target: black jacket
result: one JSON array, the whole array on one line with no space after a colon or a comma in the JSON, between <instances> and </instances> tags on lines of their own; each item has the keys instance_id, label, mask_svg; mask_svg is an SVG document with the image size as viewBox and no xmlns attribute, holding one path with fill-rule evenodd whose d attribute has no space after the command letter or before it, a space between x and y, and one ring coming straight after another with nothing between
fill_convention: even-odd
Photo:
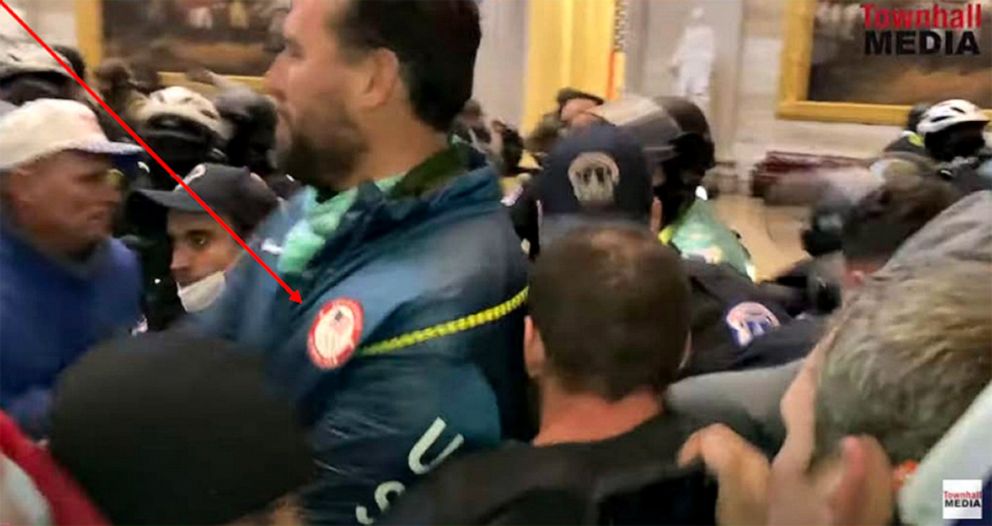
<instances>
[{"instance_id":1,"label":"black jacket","mask_svg":"<svg viewBox=\"0 0 992 526\"><path fill-rule=\"evenodd\" d=\"M689 259L682 261L691 284L691 324L692 350L687 364L681 373L681 377L731 370L745 348L756 338L774 330L791 320L785 310L766 292L727 264L715 265Z\"/></svg>"},{"instance_id":2,"label":"black jacket","mask_svg":"<svg viewBox=\"0 0 992 526\"><path fill-rule=\"evenodd\" d=\"M716 486L699 466L681 470L675 463L677 453L690 433L695 430L695 422L665 413L620 436L606 441L537 447L518 443L507 445L498 450L477 454L446 464L398 500L392 511L377 524L678 524L715 524Z\"/></svg>"}]
</instances>

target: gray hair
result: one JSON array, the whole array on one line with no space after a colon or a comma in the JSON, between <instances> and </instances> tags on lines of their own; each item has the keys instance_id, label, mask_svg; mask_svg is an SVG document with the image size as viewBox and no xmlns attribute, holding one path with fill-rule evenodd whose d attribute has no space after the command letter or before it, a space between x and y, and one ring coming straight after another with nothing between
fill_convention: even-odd
<instances>
[{"instance_id":1,"label":"gray hair","mask_svg":"<svg viewBox=\"0 0 992 526\"><path fill-rule=\"evenodd\" d=\"M824 342L823 362L819 369L815 403L816 461L831 454L845 435L869 435L878 439L894 464L910 460L920 460L961 415L992 378L992 265L988 262L945 262L940 265L927 265L895 272L867 286L841 312L834 339Z\"/></svg>"}]
</instances>

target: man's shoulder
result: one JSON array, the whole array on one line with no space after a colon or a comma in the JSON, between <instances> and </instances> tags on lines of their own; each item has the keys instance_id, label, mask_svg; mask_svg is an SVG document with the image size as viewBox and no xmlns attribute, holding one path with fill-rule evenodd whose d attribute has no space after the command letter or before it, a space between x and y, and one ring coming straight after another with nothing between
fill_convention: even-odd
<instances>
[{"instance_id":1,"label":"man's shoulder","mask_svg":"<svg viewBox=\"0 0 992 526\"><path fill-rule=\"evenodd\" d=\"M691 429L686 421L676 416L663 416L652 420L633 430L613 439L588 443L575 443L538 447L522 444L511 444L500 449L467 456L447 463L404 496L386 519L385 524L489 523L498 515L520 519L582 515L589 509L602 508L596 513L609 515L618 512L639 517L667 517L659 510L668 510L689 500L710 502L699 490L702 485L699 474L676 466L676 453ZM535 506L553 496L562 497L579 509L560 509L547 516L546 506ZM654 500L647 508L634 496L646 491L663 501ZM695 513L680 509L678 514ZM486 481L478 485L466 481Z\"/></svg>"},{"instance_id":2,"label":"man's shoulder","mask_svg":"<svg viewBox=\"0 0 992 526\"><path fill-rule=\"evenodd\" d=\"M129 248L119 239L113 238L108 241L107 249L109 256L108 265L115 270L132 271L139 271L139 261L138 256L133 250Z\"/></svg>"}]
</instances>

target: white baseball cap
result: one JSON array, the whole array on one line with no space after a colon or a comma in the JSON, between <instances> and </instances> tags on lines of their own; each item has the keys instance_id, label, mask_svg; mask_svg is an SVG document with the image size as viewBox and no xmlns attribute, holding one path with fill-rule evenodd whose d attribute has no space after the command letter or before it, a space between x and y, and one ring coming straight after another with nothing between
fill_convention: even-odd
<instances>
[{"instance_id":1,"label":"white baseball cap","mask_svg":"<svg viewBox=\"0 0 992 526\"><path fill-rule=\"evenodd\" d=\"M8 170L62 151L78 151L117 157L135 155L141 152L142 148L133 144L111 142L102 130L93 111L82 103L69 100L42 99L30 102L0 117L0 171Z\"/></svg>"}]
</instances>

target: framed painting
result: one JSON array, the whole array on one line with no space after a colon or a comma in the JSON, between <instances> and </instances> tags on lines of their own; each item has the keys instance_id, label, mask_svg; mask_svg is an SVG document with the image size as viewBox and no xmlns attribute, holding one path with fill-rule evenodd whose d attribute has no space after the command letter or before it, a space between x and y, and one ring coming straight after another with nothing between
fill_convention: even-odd
<instances>
[{"instance_id":1,"label":"framed painting","mask_svg":"<svg viewBox=\"0 0 992 526\"><path fill-rule=\"evenodd\" d=\"M98 64L106 58L119 58L159 72L164 84L186 84L185 72L198 68L203 68L258 88L262 78L281 46L281 26L290 5L290 0L75 0L75 6L80 49L89 63Z\"/></svg>"},{"instance_id":2,"label":"framed painting","mask_svg":"<svg viewBox=\"0 0 992 526\"><path fill-rule=\"evenodd\" d=\"M781 60L780 85L777 115L785 119L903 125L910 106L918 102L933 102L953 98L967 99L984 108L992 108L992 33L992 0L945 0L923 3L913 0L879 0L867 4L859 0L790 0L786 6L786 24Z\"/></svg>"}]
</instances>

